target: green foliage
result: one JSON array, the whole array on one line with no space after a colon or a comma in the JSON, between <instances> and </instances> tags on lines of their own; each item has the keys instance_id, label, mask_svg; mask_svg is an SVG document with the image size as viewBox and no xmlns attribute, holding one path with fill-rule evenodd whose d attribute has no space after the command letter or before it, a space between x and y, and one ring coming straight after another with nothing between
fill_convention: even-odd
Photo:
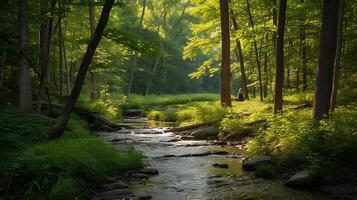
<instances>
[{"instance_id":1,"label":"green foliage","mask_svg":"<svg viewBox=\"0 0 357 200\"><path fill-rule=\"evenodd\" d=\"M39 199L46 199L46 195L59 199L64 195L69 199L73 199L79 194L86 193L82 190L86 187L93 187L103 182L108 176L117 174L129 169L137 169L143 167L142 155L136 152L131 148L125 151L119 152L106 143L102 139L94 138L86 139L70 139L51 142L35 145L28 148L15 154L16 156L13 162L8 163L1 178L1 190L7 189L16 193L11 195L21 194L25 189L27 196L33 197L34 194Z\"/></svg>"},{"instance_id":2,"label":"green foliage","mask_svg":"<svg viewBox=\"0 0 357 200\"><path fill-rule=\"evenodd\" d=\"M257 166L256 171L256 176L267 178L274 178L276 175L276 166L275 166L272 164L264 164Z\"/></svg>"},{"instance_id":3,"label":"green foliage","mask_svg":"<svg viewBox=\"0 0 357 200\"><path fill-rule=\"evenodd\" d=\"M121 110L119 109L125 102L125 98L124 96L120 94L114 95L116 94L110 94L107 86L103 86L101 92L100 90L100 94L101 98L94 102L91 102L90 97L84 94L80 96L79 101L75 104L80 108L81 108L95 112L100 113L113 120L121 119L122 115Z\"/></svg>"},{"instance_id":4,"label":"green foliage","mask_svg":"<svg viewBox=\"0 0 357 200\"><path fill-rule=\"evenodd\" d=\"M309 168L320 174L333 174L334 169L345 168L354 169L357 165L357 160L352 156L357 154L357 139L355 123L357 116L357 110L353 107L340 107L329 119L325 119L321 121L312 121L308 110L287 113L281 116L276 116L269 119L269 128L266 130L261 130L257 136L248 143L248 152L252 155L271 155L279 160L281 168L293 168L298 169Z\"/></svg>"},{"instance_id":5,"label":"green foliage","mask_svg":"<svg viewBox=\"0 0 357 200\"><path fill-rule=\"evenodd\" d=\"M212 121L219 123L227 113L227 109L221 107L220 102L216 101L214 102L199 102L193 103L186 108L181 110L177 112L178 120L181 124L182 125L187 125L205 122Z\"/></svg>"},{"instance_id":6,"label":"green foliage","mask_svg":"<svg viewBox=\"0 0 357 200\"><path fill-rule=\"evenodd\" d=\"M190 94L168 95L151 95L145 96L135 95L131 95L128 102L123 108L123 109L127 109L138 108L146 109L171 105L188 103L196 101L211 101L218 100L219 95L215 94L205 93L199 93L197 94Z\"/></svg>"},{"instance_id":7,"label":"green foliage","mask_svg":"<svg viewBox=\"0 0 357 200\"><path fill-rule=\"evenodd\" d=\"M47 134L50 130L51 122L45 121L40 118L36 117L19 116L15 114L0 114L0 132L1 130L0 139L0 152L14 148L22 145L26 143L33 143L46 141L48 137Z\"/></svg>"},{"instance_id":8,"label":"green foliage","mask_svg":"<svg viewBox=\"0 0 357 200\"><path fill-rule=\"evenodd\" d=\"M90 191L105 180L107 176L119 174L127 170L142 168L144 164L142 159L144 157L132 148L125 150L118 151L101 139L97 138L90 134L88 124L77 116L73 114L68 124L68 128L61 140L53 141L48 141L48 133L51 129L53 123L36 116L21 116L13 114L0 114L0 128L1 132L0 137L0 154L2 159L0 161L0 198L31 199L78 199L88 198Z\"/></svg>"}]
</instances>

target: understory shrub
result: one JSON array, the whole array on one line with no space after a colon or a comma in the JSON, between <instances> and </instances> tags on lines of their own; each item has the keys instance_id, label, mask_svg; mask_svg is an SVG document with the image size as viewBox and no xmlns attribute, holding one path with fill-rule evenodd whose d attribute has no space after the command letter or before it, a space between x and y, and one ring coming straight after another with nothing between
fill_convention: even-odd
<instances>
[{"instance_id":1,"label":"understory shrub","mask_svg":"<svg viewBox=\"0 0 357 200\"><path fill-rule=\"evenodd\" d=\"M21 198L22 194L24 199L70 199L81 198L89 194L89 189L97 186L105 180L107 176L118 174L130 169L138 169L143 167L142 155L134 151L133 148L129 148L125 151L119 152L99 138L89 138L85 139L66 139L35 145L17 153L15 159L6 166L1 177L1 194L10 194L7 198Z\"/></svg>"},{"instance_id":2,"label":"understory shrub","mask_svg":"<svg viewBox=\"0 0 357 200\"><path fill-rule=\"evenodd\" d=\"M268 118L269 124L269 128L265 130L261 130L256 137L247 144L248 152L251 156L264 155L271 155L277 159L281 168L289 169L303 169L308 168L321 175L331 175L339 169L345 169L342 171L354 170L357 166L357 159L355 155L357 155L357 126L355 122L357 121L357 109L352 106L347 107L339 107L336 112L331 114L330 118L319 121L312 120L310 110L306 110L298 112L285 113L284 115Z\"/></svg>"},{"instance_id":3,"label":"understory shrub","mask_svg":"<svg viewBox=\"0 0 357 200\"><path fill-rule=\"evenodd\" d=\"M227 108L222 108L219 102L196 102L198 103L194 103L188 107L178 112L177 113L178 121L181 122L181 125L186 125L199 123L211 121L215 121L218 123L223 119L227 112Z\"/></svg>"}]
</instances>

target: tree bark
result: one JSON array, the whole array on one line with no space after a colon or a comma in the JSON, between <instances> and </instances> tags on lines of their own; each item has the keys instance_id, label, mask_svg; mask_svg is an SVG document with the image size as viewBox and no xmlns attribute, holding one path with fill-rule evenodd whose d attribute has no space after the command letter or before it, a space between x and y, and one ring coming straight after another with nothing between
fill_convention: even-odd
<instances>
[{"instance_id":1,"label":"tree bark","mask_svg":"<svg viewBox=\"0 0 357 200\"><path fill-rule=\"evenodd\" d=\"M256 60L257 64L258 74L259 87L260 93L260 100L263 101L263 89L262 84L261 67L261 63L259 57L258 49L256 39L255 33L254 35L254 43L253 41L254 47ZM251 26L254 30L254 24L250 8L249 0L246 0L248 13Z\"/></svg>"},{"instance_id":2,"label":"tree bark","mask_svg":"<svg viewBox=\"0 0 357 200\"><path fill-rule=\"evenodd\" d=\"M268 57L267 52L265 52L264 57L264 75L265 79L264 77L263 93L264 98L267 98L268 88L269 79L268 74Z\"/></svg>"},{"instance_id":3,"label":"tree bark","mask_svg":"<svg viewBox=\"0 0 357 200\"><path fill-rule=\"evenodd\" d=\"M98 99L99 94L98 93L97 79L98 73L93 70L94 69L90 70L91 82L90 80L91 86L90 93L91 101L94 102ZM91 35L92 37L95 31L95 7L91 5L89 7L89 15L90 29Z\"/></svg>"},{"instance_id":4,"label":"tree bark","mask_svg":"<svg viewBox=\"0 0 357 200\"><path fill-rule=\"evenodd\" d=\"M333 75L333 84L331 97L330 110L333 111L335 110L336 106L337 95L339 84L339 72L340 66L343 41L343 26L344 8L345 0L340 0L339 2L338 21L337 40L336 59L335 59Z\"/></svg>"},{"instance_id":5,"label":"tree bark","mask_svg":"<svg viewBox=\"0 0 357 200\"><path fill-rule=\"evenodd\" d=\"M312 114L314 119L318 119L329 114L330 106L331 95L333 82L333 68L336 50L337 42L337 29L338 19L339 1L333 0L324 0L323 5L322 24L320 36L320 48L319 59L317 69L317 73L315 89L315 94Z\"/></svg>"},{"instance_id":6,"label":"tree bark","mask_svg":"<svg viewBox=\"0 0 357 200\"><path fill-rule=\"evenodd\" d=\"M236 39L236 47L237 45L236 54L238 61L239 59L241 73L242 83L245 99L249 100L246 75L245 71L244 58L242 50L241 43L239 39ZM239 28L236 18L234 14L233 9L230 9L231 18L234 30L237 31Z\"/></svg>"},{"instance_id":7,"label":"tree bark","mask_svg":"<svg viewBox=\"0 0 357 200\"><path fill-rule=\"evenodd\" d=\"M2 89L4 85L4 77L5 79L4 75L6 62L7 55L7 52L5 51L3 52L2 52L0 64L0 89Z\"/></svg>"},{"instance_id":8,"label":"tree bark","mask_svg":"<svg viewBox=\"0 0 357 200\"><path fill-rule=\"evenodd\" d=\"M301 49L302 61L302 82L303 88L302 86L302 91L306 91L307 87L307 49L306 36L306 32L305 27L302 27L300 38L301 45L302 45ZM305 25L305 18L303 18L303 22ZM304 0L301 0L301 3L304 3Z\"/></svg>"},{"instance_id":9,"label":"tree bark","mask_svg":"<svg viewBox=\"0 0 357 200\"><path fill-rule=\"evenodd\" d=\"M280 5L278 23L278 29L276 41L276 75L275 84L274 105L274 114L282 113L283 109L283 96L284 74L284 38L285 22L286 14L287 0L280 0Z\"/></svg>"},{"instance_id":10,"label":"tree bark","mask_svg":"<svg viewBox=\"0 0 357 200\"><path fill-rule=\"evenodd\" d=\"M157 56L153 65L151 69L150 74L149 80L145 88L144 92L144 96L147 96L149 94L150 88L151 87L155 72L160 60L161 56Z\"/></svg>"},{"instance_id":11,"label":"tree bark","mask_svg":"<svg viewBox=\"0 0 357 200\"><path fill-rule=\"evenodd\" d=\"M24 54L20 54L20 60L19 83L19 112L27 114L32 112L32 102L31 81L31 75L30 71L29 64L26 59ZM25 52L28 46L28 10L28 5L27 0L19 0L19 35L19 39L20 49L24 50Z\"/></svg>"},{"instance_id":12,"label":"tree bark","mask_svg":"<svg viewBox=\"0 0 357 200\"><path fill-rule=\"evenodd\" d=\"M42 98L45 93L46 88L48 83L48 70L49 58L51 43L53 24L53 11L52 12L50 18L44 16L47 16L47 10L49 9L47 5L47 1L41 0L41 16L45 18L41 24L40 27L40 53L39 64L41 68L40 84L37 97L37 106L36 111L37 113L41 113L42 103L43 99ZM56 0L51 1L51 6L50 10L53 10L54 10L56 4Z\"/></svg>"},{"instance_id":13,"label":"tree bark","mask_svg":"<svg viewBox=\"0 0 357 200\"><path fill-rule=\"evenodd\" d=\"M56 121L56 123L53 128L49 136L54 139L61 137L70 117L71 113L78 98L80 94L84 81L87 72L91 61L100 41L107 23L109 19L110 12L114 3L114 0L105 0L101 15L96 29L94 34L88 46L81 63L73 88L69 97L66 104L62 114Z\"/></svg>"},{"instance_id":14,"label":"tree bark","mask_svg":"<svg viewBox=\"0 0 357 200\"><path fill-rule=\"evenodd\" d=\"M231 102L230 81L231 77L230 64L230 40L229 19L229 9L228 0L220 0L220 13L221 27L222 45L222 49L221 70L221 105L225 107L231 107Z\"/></svg>"},{"instance_id":15,"label":"tree bark","mask_svg":"<svg viewBox=\"0 0 357 200\"><path fill-rule=\"evenodd\" d=\"M60 16L58 18L58 26L59 32L58 30L59 40L59 91L60 97L63 97L63 92L64 78L63 74L64 64L63 50L62 35L62 20Z\"/></svg>"}]
</instances>

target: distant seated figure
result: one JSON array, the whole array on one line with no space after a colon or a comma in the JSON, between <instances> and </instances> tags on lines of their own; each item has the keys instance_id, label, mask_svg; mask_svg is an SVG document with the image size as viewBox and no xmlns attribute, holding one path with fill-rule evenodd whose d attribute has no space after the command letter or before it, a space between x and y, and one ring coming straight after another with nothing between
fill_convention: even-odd
<instances>
[{"instance_id":1,"label":"distant seated figure","mask_svg":"<svg viewBox=\"0 0 357 200\"><path fill-rule=\"evenodd\" d=\"M239 87L239 90L237 94L237 97L234 99L237 101L244 101L244 94L241 87L240 89Z\"/></svg>"}]
</instances>

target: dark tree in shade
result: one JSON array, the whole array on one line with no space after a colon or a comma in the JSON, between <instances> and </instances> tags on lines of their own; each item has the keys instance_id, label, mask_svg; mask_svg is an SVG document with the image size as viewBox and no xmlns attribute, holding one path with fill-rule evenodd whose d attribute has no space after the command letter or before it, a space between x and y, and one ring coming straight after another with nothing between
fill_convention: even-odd
<instances>
[{"instance_id":1,"label":"dark tree in shade","mask_svg":"<svg viewBox=\"0 0 357 200\"><path fill-rule=\"evenodd\" d=\"M317 119L329 114L332 88L333 80L333 74L334 60L336 51L337 41L337 29L338 19L339 1L335 0L323 0L323 9L322 24L320 36L320 49L318 61L316 82L315 87L315 93L313 107L313 118Z\"/></svg>"},{"instance_id":2,"label":"dark tree in shade","mask_svg":"<svg viewBox=\"0 0 357 200\"><path fill-rule=\"evenodd\" d=\"M231 77L230 64L230 40L229 19L229 9L228 0L220 0L220 11L221 25L222 45L222 49L221 70L221 105L230 107L231 105L230 81Z\"/></svg>"},{"instance_id":3,"label":"dark tree in shade","mask_svg":"<svg viewBox=\"0 0 357 200\"><path fill-rule=\"evenodd\" d=\"M64 108L63 112L56 121L56 123L53 128L49 136L53 139L61 137L70 117L71 113L78 98L80 94L85 78L87 72L92 59L95 52L102 37L105 28L109 19L110 12L114 4L114 0L105 0L105 2L101 14L98 24L91 40L87 47L87 49L82 60L73 88Z\"/></svg>"},{"instance_id":4,"label":"dark tree in shade","mask_svg":"<svg viewBox=\"0 0 357 200\"><path fill-rule=\"evenodd\" d=\"M337 41L336 57L334 65L333 81L333 85L331 97L331 101L330 110L333 111L335 110L336 106L337 95L339 84L339 72L342 53L343 37L343 24L344 10L344 6L345 0L340 0L339 8L338 21Z\"/></svg>"},{"instance_id":5,"label":"dark tree in shade","mask_svg":"<svg viewBox=\"0 0 357 200\"><path fill-rule=\"evenodd\" d=\"M276 42L276 72L275 85L274 106L274 114L280 113L282 112L283 104L283 97L284 73L284 38L285 22L286 14L287 0L280 0L280 5L278 21L278 28Z\"/></svg>"},{"instance_id":6,"label":"dark tree in shade","mask_svg":"<svg viewBox=\"0 0 357 200\"><path fill-rule=\"evenodd\" d=\"M22 113L28 113L32 112L32 103L31 82L31 75L29 65L27 60L26 59L24 54L21 54L20 59L19 82L19 112ZM20 48L22 49L26 49L28 45L28 7L27 0L19 0L19 40Z\"/></svg>"}]
</instances>

